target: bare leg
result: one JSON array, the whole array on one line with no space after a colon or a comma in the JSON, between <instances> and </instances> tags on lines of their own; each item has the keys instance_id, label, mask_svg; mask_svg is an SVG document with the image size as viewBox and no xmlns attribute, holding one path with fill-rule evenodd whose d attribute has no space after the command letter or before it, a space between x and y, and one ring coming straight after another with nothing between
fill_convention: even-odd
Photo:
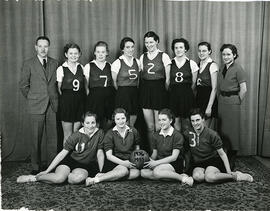
<instances>
[{"instance_id":1,"label":"bare leg","mask_svg":"<svg viewBox=\"0 0 270 211\"><path fill-rule=\"evenodd\" d=\"M62 121L63 133L64 133L63 146L69 136L72 134L73 130L73 123L69 122L66 122Z\"/></svg>"},{"instance_id":2,"label":"bare leg","mask_svg":"<svg viewBox=\"0 0 270 211\"><path fill-rule=\"evenodd\" d=\"M197 168L194 168L192 176L195 181L198 182L203 182L205 179L205 169L200 167L195 167Z\"/></svg>"},{"instance_id":3,"label":"bare leg","mask_svg":"<svg viewBox=\"0 0 270 211\"><path fill-rule=\"evenodd\" d=\"M129 169L123 166L119 165L112 170L108 172L103 174L97 175L99 177L92 178L88 177L86 180L86 186L88 186L97 183L105 181L114 181L119 179L123 177L128 175L129 173Z\"/></svg>"},{"instance_id":4,"label":"bare leg","mask_svg":"<svg viewBox=\"0 0 270 211\"><path fill-rule=\"evenodd\" d=\"M134 127L135 121L136 123L137 115L130 115L129 124L130 126Z\"/></svg>"},{"instance_id":5,"label":"bare leg","mask_svg":"<svg viewBox=\"0 0 270 211\"><path fill-rule=\"evenodd\" d=\"M158 120L158 110L153 110L154 112L154 120L155 130L153 131L157 131L161 128L160 127Z\"/></svg>"},{"instance_id":6,"label":"bare leg","mask_svg":"<svg viewBox=\"0 0 270 211\"><path fill-rule=\"evenodd\" d=\"M73 170L68 176L68 182L71 184L78 184L84 181L88 176L88 171L84 169L80 168L77 168Z\"/></svg>"},{"instance_id":7,"label":"bare leg","mask_svg":"<svg viewBox=\"0 0 270 211\"><path fill-rule=\"evenodd\" d=\"M180 117L176 117L175 120L174 127L177 131L181 132L181 126Z\"/></svg>"},{"instance_id":8,"label":"bare leg","mask_svg":"<svg viewBox=\"0 0 270 211\"><path fill-rule=\"evenodd\" d=\"M225 173L221 173L219 169L215 167L211 166L208 166L205 171L205 181L211 183L223 182L227 181L231 181L236 180L236 175Z\"/></svg>"},{"instance_id":9,"label":"bare leg","mask_svg":"<svg viewBox=\"0 0 270 211\"><path fill-rule=\"evenodd\" d=\"M143 109L143 112L147 127L148 144L150 149L150 154L152 151L152 135L154 131L155 127L154 113L153 110L149 109Z\"/></svg>"},{"instance_id":10,"label":"bare leg","mask_svg":"<svg viewBox=\"0 0 270 211\"><path fill-rule=\"evenodd\" d=\"M149 169L142 169L141 172L141 177L148 179L155 180L156 180L158 179L154 177L153 174L153 170Z\"/></svg>"},{"instance_id":11,"label":"bare leg","mask_svg":"<svg viewBox=\"0 0 270 211\"><path fill-rule=\"evenodd\" d=\"M70 174L70 168L68 166L64 165L59 165L56 169L54 173L50 173L38 176L36 176L37 181L43 182L46 183L51 183L58 184L62 183L67 179L69 174Z\"/></svg>"},{"instance_id":12,"label":"bare leg","mask_svg":"<svg viewBox=\"0 0 270 211\"><path fill-rule=\"evenodd\" d=\"M130 169L129 171L129 175L128 180L132 180L135 179L140 176L140 170L136 169Z\"/></svg>"},{"instance_id":13,"label":"bare leg","mask_svg":"<svg viewBox=\"0 0 270 211\"><path fill-rule=\"evenodd\" d=\"M81 126L81 123L79 122L74 122L73 125L73 132L75 132L79 130Z\"/></svg>"}]
</instances>

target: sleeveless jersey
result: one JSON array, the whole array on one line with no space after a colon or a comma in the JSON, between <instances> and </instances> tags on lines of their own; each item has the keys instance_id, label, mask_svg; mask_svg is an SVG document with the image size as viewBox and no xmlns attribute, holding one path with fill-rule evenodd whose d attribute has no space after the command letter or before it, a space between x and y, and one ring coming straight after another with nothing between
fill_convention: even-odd
<instances>
[{"instance_id":1,"label":"sleeveless jersey","mask_svg":"<svg viewBox=\"0 0 270 211\"><path fill-rule=\"evenodd\" d=\"M159 52L156 57L152 60L151 60L147 57L147 53L144 53L143 58L143 63L142 78L146 80L155 80L164 79L165 77L165 68L162 59L163 52Z\"/></svg>"},{"instance_id":2,"label":"sleeveless jersey","mask_svg":"<svg viewBox=\"0 0 270 211\"><path fill-rule=\"evenodd\" d=\"M61 66L63 67L63 73L64 75L61 88L62 90L69 89L73 90L74 91L78 91L84 89L84 77L83 70L80 64L79 66L78 64L76 73L75 75L70 71L68 67Z\"/></svg>"},{"instance_id":3,"label":"sleeveless jersey","mask_svg":"<svg viewBox=\"0 0 270 211\"><path fill-rule=\"evenodd\" d=\"M206 66L204 70L201 73L199 70L197 80L197 86L205 86L210 87L212 86L211 82L210 67L212 63L215 63L213 62L209 62Z\"/></svg>"},{"instance_id":4,"label":"sleeveless jersey","mask_svg":"<svg viewBox=\"0 0 270 211\"><path fill-rule=\"evenodd\" d=\"M111 66L107 61L103 70L102 70L98 67L97 66L94 62L91 62L89 63L90 67L89 85L89 88L98 87L108 87L113 85L111 71Z\"/></svg>"},{"instance_id":5,"label":"sleeveless jersey","mask_svg":"<svg viewBox=\"0 0 270 211\"><path fill-rule=\"evenodd\" d=\"M119 72L117 76L117 85L120 86L137 86L138 84L139 71L139 67L135 58L133 60L133 64L131 67L126 64L123 59L119 59L121 64L121 66Z\"/></svg>"},{"instance_id":6,"label":"sleeveless jersey","mask_svg":"<svg viewBox=\"0 0 270 211\"><path fill-rule=\"evenodd\" d=\"M170 73L170 83L171 85L188 84L192 84L192 76L190 64L190 60L186 60L184 64L181 68L178 68L176 64L175 59L172 60L172 61Z\"/></svg>"}]
</instances>

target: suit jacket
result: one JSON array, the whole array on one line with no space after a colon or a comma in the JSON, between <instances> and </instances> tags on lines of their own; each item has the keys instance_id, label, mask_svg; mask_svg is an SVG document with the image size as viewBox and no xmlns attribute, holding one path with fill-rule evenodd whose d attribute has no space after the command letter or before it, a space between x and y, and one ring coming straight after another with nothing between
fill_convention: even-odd
<instances>
[{"instance_id":1,"label":"suit jacket","mask_svg":"<svg viewBox=\"0 0 270 211\"><path fill-rule=\"evenodd\" d=\"M26 97L28 101L28 110L30 114L43 114L45 113L49 103L50 103L53 111L56 112L58 107L58 96L56 80L56 70L58 66L58 62L55 59L48 57L47 62L46 70L44 69L37 56L25 61L23 65L21 74L20 83L20 89L24 97ZM47 71L47 74L44 72Z\"/></svg>"}]
</instances>

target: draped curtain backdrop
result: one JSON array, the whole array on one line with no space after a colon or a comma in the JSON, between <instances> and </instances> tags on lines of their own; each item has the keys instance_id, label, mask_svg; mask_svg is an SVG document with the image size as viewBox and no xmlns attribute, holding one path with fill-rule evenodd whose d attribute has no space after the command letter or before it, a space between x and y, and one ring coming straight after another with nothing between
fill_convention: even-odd
<instances>
[{"instance_id":1,"label":"draped curtain backdrop","mask_svg":"<svg viewBox=\"0 0 270 211\"><path fill-rule=\"evenodd\" d=\"M36 36L47 35L51 40L49 55L62 62L64 61L63 48L66 43L72 41L78 43L82 50L81 63L85 64L93 58L93 46L98 40L103 40L109 43L110 53L107 61L112 62L120 55L119 47L120 41L124 36L131 36L136 41L136 55L138 58L143 51L143 35L150 30L155 31L160 37L159 49L166 51L172 57L171 43L174 38L185 37L190 43L190 49L187 56L198 62L197 51L197 44L202 41L211 42L213 51L212 58L221 65L221 59L219 49L223 43L234 43L240 51L238 61L243 67L247 74L248 90L246 98L243 103L241 113L241 146L240 155L255 155L270 156L270 95L269 84L270 50L269 34L270 26L270 2L214 2L155 0L82 0L78 1L62 0L47 0L43 1L29 0L11 0L7 1L0 1L0 11L1 15L0 24L0 62L1 126L1 136L2 160L23 160L30 156L30 136L29 119L26 108L26 101L20 93L18 84L20 76L21 67L24 60L31 57L35 54L34 47Z\"/></svg>"}]
</instances>

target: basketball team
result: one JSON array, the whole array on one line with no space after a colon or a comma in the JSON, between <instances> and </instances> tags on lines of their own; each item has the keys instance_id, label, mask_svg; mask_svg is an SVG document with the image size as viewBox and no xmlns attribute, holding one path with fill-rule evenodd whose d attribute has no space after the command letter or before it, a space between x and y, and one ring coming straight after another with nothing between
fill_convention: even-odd
<instances>
[{"instance_id":1,"label":"basketball team","mask_svg":"<svg viewBox=\"0 0 270 211\"><path fill-rule=\"evenodd\" d=\"M131 180L141 177L153 180L174 180L190 186L202 182L217 183L229 181L242 181L253 182L253 178L250 174L237 171L233 171L233 161L240 147L239 140L241 103L247 91L245 70L235 61L238 56L237 48L232 44L223 44L220 49L223 64L219 67L211 58L212 49L210 43L201 41L198 45L198 63L188 58L189 43L185 38L174 39L170 45L175 57L172 59L158 48L159 37L154 31L149 31L144 36L145 52L138 59L134 57L135 43L131 37L124 37L119 44L122 55L111 64L105 60L109 53L108 43L101 41L97 42L94 47L94 59L84 66L78 62L82 52L78 44L72 43L66 44L64 48L65 61L60 67L55 59L48 57L50 42L49 37L41 36L36 39L35 48L37 55L25 61L22 68L20 83L20 88L28 103L28 109L30 116L31 133L33 138L31 142L31 160L32 170L30 175L22 175L17 178L18 183L28 182L63 183L92 185L106 181ZM148 146L147 150L151 158L145 161L142 168L137 168L136 163L132 163L130 158L133 150L141 150L141 146ZM139 132L134 126L141 108L146 123L147 139L141 140ZM63 132L63 148L57 155L56 116L57 110L62 124Z\"/></svg>"}]
</instances>

